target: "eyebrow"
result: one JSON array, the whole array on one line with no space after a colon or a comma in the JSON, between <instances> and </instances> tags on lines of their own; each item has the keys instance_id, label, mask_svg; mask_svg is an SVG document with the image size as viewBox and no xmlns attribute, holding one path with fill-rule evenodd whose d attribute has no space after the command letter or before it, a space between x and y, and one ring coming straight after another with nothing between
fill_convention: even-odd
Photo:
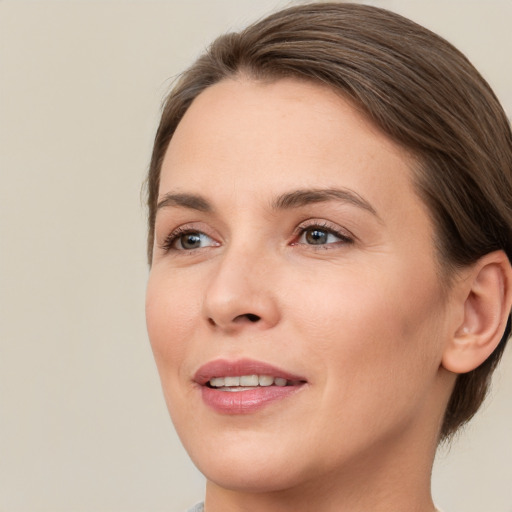
<instances>
[{"instance_id":1,"label":"eyebrow","mask_svg":"<svg viewBox=\"0 0 512 512\"><path fill-rule=\"evenodd\" d=\"M186 208L203 212L211 212L213 209L210 203L206 199L199 195L184 193L166 193L157 204L157 211L166 207L179 207Z\"/></svg>"},{"instance_id":2,"label":"eyebrow","mask_svg":"<svg viewBox=\"0 0 512 512\"><path fill-rule=\"evenodd\" d=\"M365 210L369 212L378 218L380 218L376 210L370 203L357 193L349 189L331 188L325 189L301 189L280 195L273 201L272 205L273 209L288 209L302 207L314 203L325 202L334 200L348 203Z\"/></svg>"},{"instance_id":3,"label":"eyebrow","mask_svg":"<svg viewBox=\"0 0 512 512\"><path fill-rule=\"evenodd\" d=\"M316 203L332 201L339 201L353 205L369 212L373 215L380 219L379 215L373 206L361 196L351 189L330 188L324 189L301 189L285 193L278 196L270 203L273 210L282 210L298 208ZM165 194L157 204L157 211L163 208L170 207L180 207L208 213L214 210L212 205L205 198L198 194L182 193L169 193Z\"/></svg>"}]
</instances>

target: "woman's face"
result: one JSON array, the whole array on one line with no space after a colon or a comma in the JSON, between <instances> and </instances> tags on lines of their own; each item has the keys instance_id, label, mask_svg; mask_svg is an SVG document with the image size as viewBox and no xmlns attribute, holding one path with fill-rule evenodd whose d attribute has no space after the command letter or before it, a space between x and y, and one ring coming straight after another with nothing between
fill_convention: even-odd
<instances>
[{"instance_id":1,"label":"woman's face","mask_svg":"<svg viewBox=\"0 0 512 512\"><path fill-rule=\"evenodd\" d=\"M234 489L263 491L290 488L347 471L368 473L400 458L409 449L420 454L426 438L434 440L447 396L446 388L440 385L442 349L450 331L447 301L438 277L431 222L411 183L411 163L406 154L356 112L352 105L325 87L293 80L281 80L270 84L241 79L224 81L205 90L189 108L172 139L162 167L153 262L147 292L147 326L169 411L184 445L201 471L217 485Z\"/></svg>"}]
</instances>

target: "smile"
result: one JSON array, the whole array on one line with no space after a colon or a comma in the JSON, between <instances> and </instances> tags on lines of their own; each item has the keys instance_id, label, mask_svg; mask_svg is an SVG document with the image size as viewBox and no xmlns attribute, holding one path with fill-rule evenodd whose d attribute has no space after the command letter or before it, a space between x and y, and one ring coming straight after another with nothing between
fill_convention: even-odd
<instances>
[{"instance_id":1,"label":"smile","mask_svg":"<svg viewBox=\"0 0 512 512\"><path fill-rule=\"evenodd\" d=\"M252 413L276 401L285 399L303 388L306 383L305 379L264 363L250 360L229 361L217 360L206 364L199 369L194 378L195 382L200 385L202 401L210 408L214 409L218 413L231 415Z\"/></svg>"},{"instance_id":2,"label":"smile","mask_svg":"<svg viewBox=\"0 0 512 512\"><path fill-rule=\"evenodd\" d=\"M292 381L288 381L287 379L279 377L275 377L267 375L243 375L245 376L217 377L213 378L206 384L213 388L217 388L226 391L241 391L249 389L254 389L258 387L279 386L281 387L289 385L293 385Z\"/></svg>"}]
</instances>

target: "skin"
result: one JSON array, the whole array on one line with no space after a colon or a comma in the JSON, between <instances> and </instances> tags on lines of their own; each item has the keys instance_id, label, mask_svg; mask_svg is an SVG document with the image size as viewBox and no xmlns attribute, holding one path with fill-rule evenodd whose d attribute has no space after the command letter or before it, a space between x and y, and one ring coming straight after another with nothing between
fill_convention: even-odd
<instances>
[{"instance_id":1,"label":"skin","mask_svg":"<svg viewBox=\"0 0 512 512\"><path fill-rule=\"evenodd\" d=\"M161 169L160 201L169 193L199 196L210 205L210 211L189 202L183 206L169 200L157 211L154 254L147 292L147 326L168 408L186 450L207 479L206 511L304 511L397 512L432 512L430 473L442 417L456 377L442 367L443 353L461 319L457 286L447 292L440 281L429 214L412 187L411 162L407 154L361 116L349 102L323 86L290 79L264 83L241 77L211 86L198 96L181 121L171 141ZM247 415L222 415L204 404L194 374L204 363L217 359L249 358L263 361L303 377L308 381L296 394ZM276 208L276 198L296 190L348 190L351 196ZM202 235L198 248L184 250L179 235L169 250L163 248L169 234L182 227ZM312 224L327 235L326 244L311 245Z\"/></svg>"}]
</instances>

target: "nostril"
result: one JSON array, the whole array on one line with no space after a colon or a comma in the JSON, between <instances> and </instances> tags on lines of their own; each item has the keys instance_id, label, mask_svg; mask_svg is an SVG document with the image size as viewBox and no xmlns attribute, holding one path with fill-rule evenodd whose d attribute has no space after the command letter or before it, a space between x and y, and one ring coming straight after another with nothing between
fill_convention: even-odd
<instances>
[{"instance_id":1,"label":"nostril","mask_svg":"<svg viewBox=\"0 0 512 512\"><path fill-rule=\"evenodd\" d=\"M262 318L259 316L254 314L248 313L246 314L239 315L233 320L236 322L247 320L252 323L258 322Z\"/></svg>"},{"instance_id":2,"label":"nostril","mask_svg":"<svg viewBox=\"0 0 512 512\"><path fill-rule=\"evenodd\" d=\"M249 314L244 314L236 316L233 321L233 322L237 323L246 320L252 323L255 323L261 320L261 317L255 314L247 313ZM212 318L210 316L207 320L210 325L214 327L218 325L216 321Z\"/></svg>"}]
</instances>

